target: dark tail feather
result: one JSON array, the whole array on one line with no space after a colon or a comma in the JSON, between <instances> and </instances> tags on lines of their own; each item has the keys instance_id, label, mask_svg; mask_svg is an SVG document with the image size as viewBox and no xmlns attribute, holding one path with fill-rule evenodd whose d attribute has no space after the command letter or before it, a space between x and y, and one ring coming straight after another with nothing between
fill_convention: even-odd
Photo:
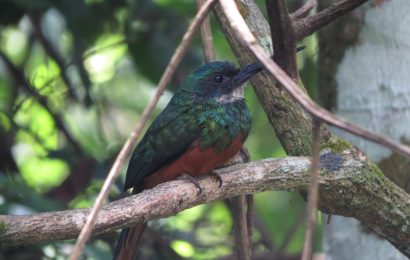
<instances>
[{"instance_id":1,"label":"dark tail feather","mask_svg":"<svg viewBox=\"0 0 410 260\"><path fill-rule=\"evenodd\" d=\"M141 224L138 224L130 228L122 229L121 233L117 242L113 258L113 260L134 260L136 256L137 251L140 239L146 226L146 222Z\"/></svg>"}]
</instances>

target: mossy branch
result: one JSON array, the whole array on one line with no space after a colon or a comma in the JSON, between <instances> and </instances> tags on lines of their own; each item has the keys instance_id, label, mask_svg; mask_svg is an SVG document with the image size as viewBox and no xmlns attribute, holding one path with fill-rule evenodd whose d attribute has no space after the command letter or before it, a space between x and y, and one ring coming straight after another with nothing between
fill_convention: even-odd
<instances>
[{"instance_id":1,"label":"mossy branch","mask_svg":"<svg viewBox=\"0 0 410 260\"><path fill-rule=\"evenodd\" d=\"M239 164L218 170L223 180L223 186L218 189L218 183L211 177L202 178L200 182L203 189L202 194L198 195L196 187L190 183L183 180L178 180L165 183L136 195L112 202L105 206L98 216L97 223L94 234L107 232L153 219L173 215L183 210L200 204L244 194L273 190L283 190L305 192L310 180L310 159L306 157L289 157L277 159L269 159L243 164ZM357 150L351 151L346 150L341 155L333 153L328 149L321 152L320 163L319 209L328 213L354 217L386 238L406 255L410 257L410 196L391 182ZM77 236L85 222L90 209L76 209L64 211L37 214L29 216L0 216L1 229L0 236L0 243L1 247L37 243L66 239L71 239Z\"/></svg>"}]
</instances>

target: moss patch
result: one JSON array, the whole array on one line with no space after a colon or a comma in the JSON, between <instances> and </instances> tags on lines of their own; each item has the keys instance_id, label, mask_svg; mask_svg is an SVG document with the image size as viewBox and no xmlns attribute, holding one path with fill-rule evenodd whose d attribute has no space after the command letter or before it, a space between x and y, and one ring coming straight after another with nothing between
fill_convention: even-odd
<instances>
[{"instance_id":1,"label":"moss patch","mask_svg":"<svg viewBox=\"0 0 410 260\"><path fill-rule=\"evenodd\" d=\"M8 227L7 229L7 225L4 221L0 221L0 234L3 234L7 231Z\"/></svg>"},{"instance_id":2,"label":"moss patch","mask_svg":"<svg viewBox=\"0 0 410 260\"><path fill-rule=\"evenodd\" d=\"M352 148L352 145L348 142L344 140L337 138L332 138L326 142L321 144L321 149L330 149L333 153L337 153L339 154L346 150L348 150Z\"/></svg>"},{"instance_id":3,"label":"moss patch","mask_svg":"<svg viewBox=\"0 0 410 260\"><path fill-rule=\"evenodd\" d=\"M384 179L385 175L384 174L378 166L374 163L370 163L370 170L371 172L369 173L375 174L380 177L383 177Z\"/></svg>"}]
</instances>

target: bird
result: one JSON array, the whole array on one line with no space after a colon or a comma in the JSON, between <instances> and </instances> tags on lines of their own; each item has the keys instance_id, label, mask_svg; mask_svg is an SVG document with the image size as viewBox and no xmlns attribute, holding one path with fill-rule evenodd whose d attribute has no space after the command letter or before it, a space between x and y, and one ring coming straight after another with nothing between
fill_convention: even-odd
<instances>
[{"instance_id":1,"label":"bird","mask_svg":"<svg viewBox=\"0 0 410 260\"><path fill-rule=\"evenodd\" d=\"M126 175L124 190L132 189L133 194L139 193L146 189L150 189L161 183L185 176L201 191L199 184L195 178L209 174L215 175L221 187L223 181L213 171L234 157L242 147L249 133L251 126L251 114L244 97L244 91L247 80L257 73L263 71L263 67L257 63L249 64L239 68L229 61L214 61L203 65L192 72L175 92L168 104L152 123L135 149L130 159ZM146 223L142 223L122 230L116 246L113 260L135 259L138 245Z\"/></svg>"}]
</instances>

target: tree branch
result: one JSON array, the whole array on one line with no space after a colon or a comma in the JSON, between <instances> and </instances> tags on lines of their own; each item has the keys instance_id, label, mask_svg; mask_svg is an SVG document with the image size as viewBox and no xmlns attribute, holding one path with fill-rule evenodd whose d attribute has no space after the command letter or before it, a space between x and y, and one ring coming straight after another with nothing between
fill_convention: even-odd
<instances>
[{"instance_id":1,"label":"tree branch","mask_svg":"<svg viewBox=\"0 0 410 260\"><path fill-rule=\"evenodd\" d=\"M290 15L292 20L296 20L306 18L309 14L314 7L315 9L316 4L315 0L308 0L304 5Z\"/></svg>"},{"instance_id":2,"label":"tree branch","mask_svg":"<svg viewBox=\"0 0 410 260\"><path fill-rule=\"evenodd\" d=\"M233 220L234 224L235 240L235 247L236 259L241 260L251 260L252 246L251 248L248 232L249 231L247 223L247 218L246 195L239 195L229 200L229 206Z\"/></svg>"},{"instance_id":3,"label":"tree branch","mask_svg":"<svg viewBox=\"0 0 410 260\"><path fill-rule=\"evenodd\" d=\"M218 189L218 183L211 177L201 178L200 183L203 191L198 197L196 187L190 183L183 180L178 180L165 183L136 195L112 202L105 206L98 216L95 234L103 233L127 226L157 218L169 216L196 205L239 195L272 190L305 191L309 184L311 163L308 157L288 157L277 159L268 159L256 162L234 165L217 171L223 180L223 186ZM320 156L321 173L319 180L319 207L323 212L354 217L386 238L406 255L410 257L410 233L408 229L410 225L410 196L381 174L373 164L368 162L364 156L359 151L351 152L345 151L341 156L326 150ZM38 214L30 216L0 216L0 245L7 246L45 242L73 238L77 236L87 217L90 209L76 209L64 211Z\"/></svg>"},{"instance_id":4,"label":"tree branch","mask_svg":"<svg viewBox=\"0 0 410 260\"><path fill-rule=\"evenodd\" d=\"M299 78L297 69L296 58L296 42L294 38L293 25L285 4L283 0L265 0L267 9L270 27L273 46L273 58L276 63L296 82L297 82Z\"/></svg>"},{"instance_id":5,"label":"tree branch","mask_svg":"<svg viewBox=\"0 0 410 260\"><path fill-rule=\"evenodd\" d=\"M363 4L369 0L339 0L334 2L331 6L322 11L315 14L299 20L294 21L294 25L295 37L297 40L301 40L315 32L321 28L327 25L336 19L340 17Z\"/></svg>"},{"instance_id":6,"label":"tree branch","mask_svg":"<svg viewBox=\"0 0 410 260\"><path fill-rule=\"evenodd\" d=\"M209 16L207 16L202 23L201 28L200 26L202 44L203 54L206 62L210 62L215 60L215 52L213 43L213 39L210 21ZM197 9L199 10L201 6L205 3L205 0L196 0Z\"/></svg>"}]
</instances>

